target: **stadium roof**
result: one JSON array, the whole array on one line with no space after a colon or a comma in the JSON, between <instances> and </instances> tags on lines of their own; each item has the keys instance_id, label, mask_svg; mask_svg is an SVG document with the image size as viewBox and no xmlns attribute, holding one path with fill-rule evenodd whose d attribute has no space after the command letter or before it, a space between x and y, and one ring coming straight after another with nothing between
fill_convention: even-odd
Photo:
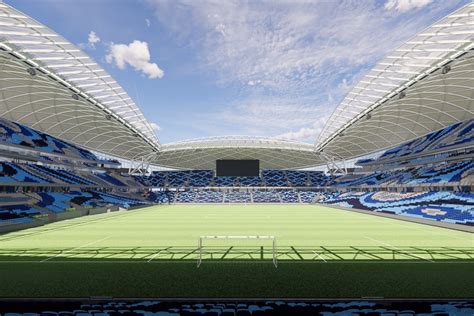
<instances>
[{"instance_id":1,"label":"stadium roof","mask_svg":"<svg viewBox=\"0 0 474 316\"><path fill-rule=\"evenodd\" d=\"M362 78L336 109L327 123L315 145L257 137L231 136L192 140L162 145L158 141L151 126L137 106L117 82L102 68L78 48L45 26L0 1L0 94L2 98L0 105L1 116L93 150L118 157L139 160L145 157L152 163L167 167L185 169L215 169L215 159L260 159L262 168L275 169L291 169L317 166L324 163L327 157L345 159L354 158L382 150L442 128L452 123L474 117L474 3L470 3L421 32L387 56Z\"/></svg>"},{"instance_id":2,"label":"stadium roof","mask_svg":"<svg viewBox=\"0 0 474 316\"><path fill-rule=\"evenodd\" d=\"M363 77L335 110L325 126L316 143L316 150L344 159L356 157L378 151L424 135L456 122L474 117L474 52L474 4L472 2L419 33L388 55Z\"/></svg>"},{"instance_id":3,"label":"stadium roof","mask_svg":"<svg viewBox=\"0 0 474 316\"><path fill-rule=\"evenodd\" d=\"M4 3L0 2L0 87L3 98L0 109L0 115L8 119L18 122L90 149L126 158L137 158L159 150L160 144L151 126L135 103L116 81L101 67L74 45L47 27Z\"/></svg>"},{"instance_id":4,"label":"stadium roof","mask_svg":"<svg viewBox=\"0 0 474 316\"><path fill-rule=\"evenodd\" d=\"M285 141L261 137L235 136L227 136L223 137L216 137L178 142L163 145L160 152L154 160L161 165L181 169L215 169L215 160L222 159L259 159L261 169L294 169L314 166L323 163L319 156L314 150L314 146L310 144Z\"/></svg>"}]
</instances>

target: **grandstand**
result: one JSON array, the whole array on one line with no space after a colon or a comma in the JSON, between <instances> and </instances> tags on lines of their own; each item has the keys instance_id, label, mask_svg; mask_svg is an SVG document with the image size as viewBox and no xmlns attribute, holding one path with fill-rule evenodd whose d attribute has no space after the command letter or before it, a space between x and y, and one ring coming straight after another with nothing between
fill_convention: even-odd
<instances>
[{"instance_id":1,"label":"grandstand","mask_svg":"<svg viewBox=\"0 0 474 316\"><path fill-rule=\"evenodd\" d=\"M474 4L470 3L415 36L375 66L352 90L336 109L314 144L251 136L221 136L162 144L139 108L112 77L86 54L55 32L5 3L0 3L0 220L0 262L113 262L165 262L195 260L197 237L213 233L217 235L276 236L282 246L278 251L279 260L311 262L346 261L389 261L393 264L405 260L428 262L456 260L473 264L472 235L474 228L474 50L472 20ZM230 308L238 315L264 315L265 310L286 310L287 304L270 301L264 304L240 306L227 302L207 306L172 304L165 309L195 312L201 310L203 315L222 315ZM250 243L249 248L228 246L208 253L204 260L214 261L269 260L267 249ZM220 176L215 169L217 160L258 161L259 167L255 175ZM218 291L199 288L199 279L194 275L190 290L182 296L220 297ZM224 294L237 297L259 295L259 285L254 283L249 295L226 290ZM10 284L0 291L0 297L21 293ZM141 292L127 291L123 296L146 297L146 288ZM169 297L180 295L172 290L162 289L158 294ZM300 291L293 295L317 296L321 291ZM37 293L26 291L28 295L48 296L44 288ZM114 158L126 159L132 166L127 168ZM290 296L287 287L275 293ZM349 160L357 160L354 167L345 168ZM146 310L159 310L143 304L137 306ZM100 305L97 310L122 307ZM466 26L466 32L456 32L458 26ZM397 292L390 289L383 293L396 296ZM356 296L367 294L361 286ZM69 293L84 295L80 288ZM80 310L92 310L92 306L80 306ZM15 83L20 81L24 84L20 90ZM106 281L109 290L114 288Z\"/></svg>"}]
</instances>

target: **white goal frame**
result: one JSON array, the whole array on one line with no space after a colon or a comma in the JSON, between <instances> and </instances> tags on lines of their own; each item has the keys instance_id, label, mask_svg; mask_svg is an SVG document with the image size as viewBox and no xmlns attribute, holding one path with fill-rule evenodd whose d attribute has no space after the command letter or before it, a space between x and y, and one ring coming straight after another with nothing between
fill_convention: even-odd
<instances>
[{"instance_id":1,"label":"white goal frame","mask_svg":"<svg viewBox=\"0 0 474 316\"><path fill-rule=\"evenodd\" d=\"M259 240L272 240L272 261L276 269L278 267L277 254L277 244L275 236L258 236L260 235L252 236L226 236L228 235L220 236L213 236L209 235L207 236L200 236L198 240L198 250L199 252L197 264L198 269L202 263L203 251L203 240L230 239L236 239L240 240L244 239Z\"/></svg>"}]
</instances>

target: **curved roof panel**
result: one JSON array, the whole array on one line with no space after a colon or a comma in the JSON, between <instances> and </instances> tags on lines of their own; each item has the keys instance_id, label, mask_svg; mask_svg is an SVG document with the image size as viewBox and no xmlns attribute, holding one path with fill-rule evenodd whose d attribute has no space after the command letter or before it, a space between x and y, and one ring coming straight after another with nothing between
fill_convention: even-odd
<instances>
[{"instance_id":1,"label":"curved roof panel","mask_svg":"<svg viewBox=\"0 0 474 316\"><path fill-rule=\"evenodd\" d=\"M309 144L285 141L275 139L260 137L236 136L225 136L191 140L167 144L162 145L160 152L152 162L158 165L180 169L215 169L215 161L219 159L255 159L260 160L260 167L263 169L296 169L315 166L323 163L320 157L314 150L314 146Z\"/></svg>"},{"instance_id":2,"label":"curved roof panel","mask_svg":"<svg viewBox=\"0 0 474 316\"><path fill-rule=\"evenodd\" d=\"M472 115L472 92L473 87L472 58L466 58L465 54L474 48L474 3L470 3L419 33L386 57L362 78L335 110L326 124L316 143L317 150L324 150L344 159L377 151L423 135ZM372 120L363 124L363 130L357 129L354 124L368 118L375 118L375 109L385 106L384 118L379 115L378 121ZM370 125L380 125L378 129L372 129ZM448 73L441 73L451 68L454 70ZM452 62L461 58L463 62ZM447 64L450 68L442 69Z\"/></svg>"},{"instance_id":3,"label":"curved roof panel","mask_svg":"<svg viewBox=\"0 0 474 316\"><path fill-rule=\"evenodd\" d=\"M141 139L141 142L148 144L150 151L157 151L160 146L151 126L135 103L117 82L101 67L74 45L47 27L4 3L0 3L0 48L9 54L25 64L25 69L29 67L35 69L38 75L47 77L51 81L55 81L71 94L76 94L73 101L86 101L91 104L109 120L111 119L121 124L121 128L127 129L130 134ZM84 130L82 135L76 135L75 139L70 138L67 134L59 135L54 129L49 131L39 124L33 127L84 146L104 152L103 148L91 147L77 140L88 136L88 129ZM84 126L98 126L90 136L93 137L102 132L98 125L102 124L107 125L95 116L84 116L82 118ZM14 76L10 78L2 74L3 80L21 80ZM55 103L59 115L61 111L61 104ZM50 93L51 100L57 100L51 89ZM10 115L11 119L18 119L18 116ZM15 89L14 85L9 87ZM71 106L68 111L72 111Z\"/></svg>"}]
</instances>

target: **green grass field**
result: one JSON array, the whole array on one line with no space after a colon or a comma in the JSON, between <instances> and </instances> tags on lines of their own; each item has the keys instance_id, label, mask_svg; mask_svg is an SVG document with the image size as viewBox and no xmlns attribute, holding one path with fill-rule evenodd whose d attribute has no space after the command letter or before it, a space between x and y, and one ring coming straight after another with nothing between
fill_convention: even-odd
<instances>
[{"instance_id":1,"label":"green grass field","mask_svg":"<svg viewBox=\"0 0 474 316\"><path fill-rule=\"evenodd\" d=\"M0 296L78 296L101 295L126 296L286 296L331 297L390 296L394 297L432 296L474 296L472 286L474 279L474 234L314 205L173 205L152 207L131 211L91 216L64 221L0 236L0 270L9 272L0 274ZM271 264L272 250L270 241L240 240L205 241L203 252L204 261L200 268L196 267L198 238L202 235L271 235L277 238L278 269Z\"/></svg>"}]
</instances>

